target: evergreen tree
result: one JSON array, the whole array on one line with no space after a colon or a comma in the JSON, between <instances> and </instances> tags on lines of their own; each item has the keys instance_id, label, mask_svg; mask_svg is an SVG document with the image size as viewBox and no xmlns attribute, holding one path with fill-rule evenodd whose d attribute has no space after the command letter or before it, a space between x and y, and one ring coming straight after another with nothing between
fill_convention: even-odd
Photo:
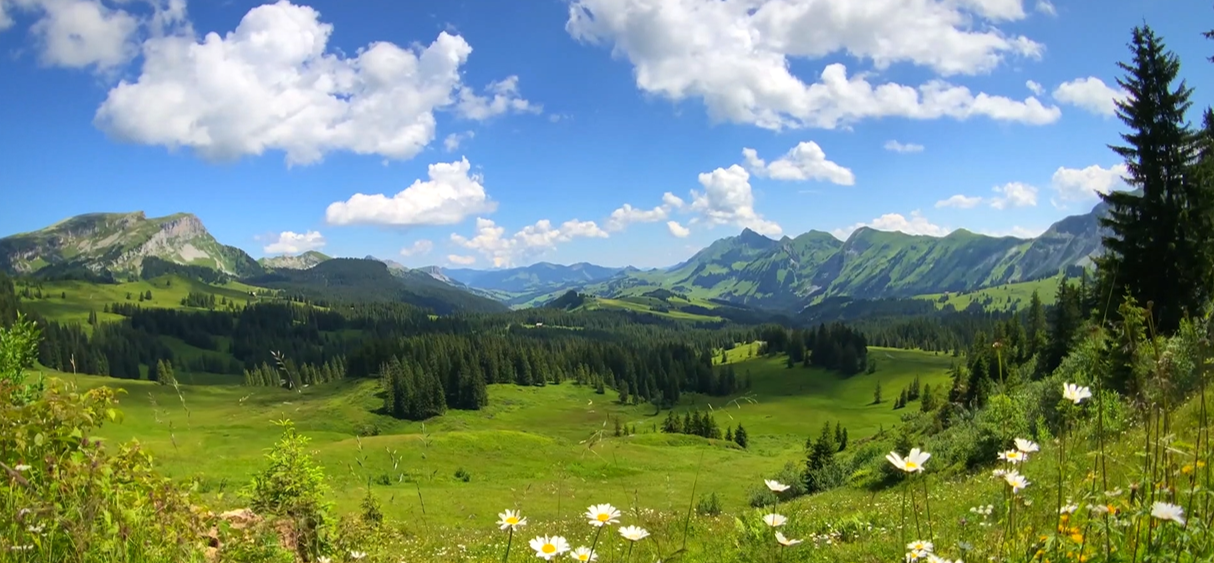
<instances>
[{"instance_id":1,"label":"evergreen tree","mask_svg":"<svg viewBox=\"0 0 1214 563\"><path fill-rule=\"evenodd\" d=\"M826 421L817 439L807 445L808 452L806 462L805 478L807 490L811 492L818 492L826 488L822 478L822 471L833 463L835 454L838 450L830 424Z\"/></svg>"},{"instance_id":2,"label":"evergreen tree","mask_svg":"<svg viewBox=\"0 0 1214 563\"><path fill-rule=\"evenodd\" d=\"M935 409L937 405L931 389L930 384L925 384L920 399L922 412L929 412Z\"/></svg>"},{"instance_id":3,"label":"evergreen tree","mask_svg":"<svg viewBox=\"0 0 1214 563\"><path fill-rule=\"evenodd\" d=\"M733 441L733 432L732 428L727 427L724 438L727 441Z\"/></svg>"},{"instance_id":4,"label":"evergreen tree","mask_svg":"<svg viewBox=\"0 0 1214 563\"><path fill-rule=\"evenodd\" d=\"M733 434L733 440L738 446L744 449L748 448L748 435L743 426L739 423Z\"/></svg>"},{"instance_id":5,"label":"evergreen tree","mask_svg":"<svg viewBox=\"0 0 1214 563\"><path fill-rule=\"evenodd\" d=\"M883 401L882 392L882 388L880 380L878 379L875 386L874 395L874 399L873 404L879 404Z\"/></svg>"},{"instance_id":6,"label":"evergreen tree","mask_svg":"<svg viewBox=\"0 0 1214 563\"><path fill-rule=\"evenodd\" d=\"M1048 328L1044 306L1037 291L1035 289L1031 296L1026 321L1027 340L1026 347L1026 357L1034 357L1045 348Z\"/></svg>"},{"instance_id":7,"label":"evergreen tree","mask_svg":"<svg viewBox=\"0 0 1214 563\"><path fill-rule=\"evenodd\" d=\"M1198 140L1185 119L1192 91L1179 77L1180 61L1148 25L1134 28L1131 43L1132 61L1118 65L1127 74L1117 82L1129 95L1117 103L1117 115L1131 130L1120 135L1127 145L1109 147L1126 161L1129 183L1142 193L1114 192L1100 195L1109 205L1109 216L1100 222L1112 232L1103 240L1106 251L1097 262L1102 276L1102 294L1121 299L1123 287L1140 303L1151 302L1150 313L1162 335L1176 331L1183 316L1197 313L1214 291L1214 190L1196 171Z\"/></svg>"}]
</instances>

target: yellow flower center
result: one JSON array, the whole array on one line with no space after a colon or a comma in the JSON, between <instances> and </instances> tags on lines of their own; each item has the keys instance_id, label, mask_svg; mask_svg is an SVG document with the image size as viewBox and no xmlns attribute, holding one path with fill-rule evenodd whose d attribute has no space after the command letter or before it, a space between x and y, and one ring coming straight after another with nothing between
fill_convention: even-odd
<instances>
[{"instance_id":1,"label":"yellow flower center","mask_svg":"<svg viewBox=\"0 0 1214 563\"><path fill-rule=\"evenodd\" d=\"M515 525L519 522L519 518L514 516L511 516L506 518L506 523L510 525Z\"/></svg>"},{"instance_id":2,"label":"yellow flower center","mask_svg":"<svg viewBox=\"0 0 1214 563\"><path fill-rule=\"evenodd\" d=\"M589 561L589 554L585 553L582 553L577 556L579 561Z\"/></svg>"},{"instance_id":3,"label":"yellow flower center","mask_svg":"<svg viewBox=\"0 0 1214 563\"><path fill-rule=\"evenodd\" d=\"M916 469L918 468L918 464L915 462L908 460L905 461L905 466L907 470L911 470Z\"/></svg>"},{"instance_id":4,"label":"yellow flower center","mask_svg":"<svg viewBox=\"0 0 1214 563\"><path fill-rule=\"evenodd\" d=\"M546 554L550 554L556 552L556 548L552 543L548 543L543 545L541 551Z\"/></svg>"},{"instance_id":5,"label":"yellow flower center","mask_svg":"<svg viewBox=\"0 0 1214 563\"><path fill-rule=\"evenodd\" d=\"M599 513L597 516L597 520L601 522L606 522L610 519L610 515L606 513Z\"/></svg>"}]
</instances>

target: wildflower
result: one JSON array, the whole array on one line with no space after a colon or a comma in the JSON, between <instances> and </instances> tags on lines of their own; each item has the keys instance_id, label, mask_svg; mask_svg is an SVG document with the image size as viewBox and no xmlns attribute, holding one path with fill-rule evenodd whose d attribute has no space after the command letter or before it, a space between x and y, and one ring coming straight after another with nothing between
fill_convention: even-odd
<instances>
[{"instance_id":1,"label":"wildflower","mask_svg":"<svg viewBox=\"0 0 1214 563\"><path fill-rule=\"evenodd\" d=\"M1011 471L1004 476L1005 480L1012 489L1013 494L1017 493L1025 488L1030 484L1024 476L1015 471Z\"/></svg>"},{"instance_id":2,"label":"wildflower","mask_svg":"<svg viewBox=\"0 0 1214 563\"><path fill-rule=\"evenodd\" d=\"M1153 517L1161 520L1169 520L1181 525L1185 525L1185 520L1183 516L1183 509L1179 506L1173 504L1162 502L1155 502L1152 507L1151 514Z\"/></svg>"},{"instance_id":3,"label":"wildflower","mask_svg":"<svg viewBox=\"0 0 1214 563\"><path fill-rule=\"evenodd\" d=\"M777 527L781 526L786 523L787 519L785 516L779 514L771 513L763 516L763 521L771 527Z\"/></svg>"},{"instance_id":4,"label":"wildflower","mask_svg":"<svg viewBox=\"0 0 1214 563\"><path fill-rule=\"evenodd\" d=\"M1039 447L1038 444L1028 440L1017 438L1014 440L1016 447L1016 449L1024 453L1031 453L1039 451Z\"/></svg>"},{"instance_id":5,"label":"wildflower","mask_svg":"<svg viewBox=\"0 0 1214 563\"><path fill-rule=\"evenodd\" d=\"M499 514L500 520L496 523L499 525L501 530L506 530L509 528L517 528L515 527L526 525L526 518L521 516L521 512L508 509L504 512Z\"/></svg>"},{"instance_id":6,"label":"wildflower","mask_svg":"<svg viewBox=\"0 0 1214 563\"><path fill-rule=\"evenodd\" d=\"M574 550L570 553L570 557L575 560L581 562L586 562L595 561L597 558L597 554L592 552L589 548L582 546Z\"/></svg>"},{"instance_id":7,"label":"wildflower","mask_svg":"<svg viewBox=\"0 0 1214 563\"><path fill-rule=\"evenodd\" d=\"M351 559L360 560L366 557L366 553L359 551L350 551L349 554Z\"/></svg>"},{"instance_id":8,"label":"wildflower","mask_svg":"<svg viewBox=\"0 0 1214 563\"><path fill-rule=\"evenodd\" d=\"M30 470L32 466L25 464L18 464L13 467L13 469L18 472L24 472Z\"/></svg>"},{"instance_id":9,"label":"wildflower","mask_svg":"<svg viewBox=\"0 0 1214 563\"><path fill-rule=\"evenodd\" d=\"M905 458L901 457L897 452L890 452L886 457L894 466L908 473L923 472L925 462L930 458L931 454L927 452L923 452L918 448L913 448Z\"/></svg>"},{"instance_id":10,"label":"wildflower","mask_svg":"<svg viewBox=\"0 0 1214 563\"><path fill-rule=\"evenodd\" d=\"M1070 383L1064 383L1063 390L1063 398L1070 401L1075 404L1078 404L1092 396L1090 389L1087 387L1083 387Z\"/></svg>"},{"instance_id":11,"label":"wildflower","mask_svg":"<svg viewBox=\"0 0 1214 563\"><path fill-rule=\"evenodd\" d=\"M907 549L913 552L918 551L926 553L932 553L934 549L933 543L929 541L918 540L907 544Z\"/></svg>"},{"instance_id":12,"label":"wildflower","mask_svg":"<svg viewBox=\"0 0 1214 563\"><path fill-rule=\"evenodd\" d=\"M997 479L1002 478L1006 475L1007 471L1003 469L996 469L992 471L992 478Z\"/></svg>"},{"instance_id":13,"label":"wildflower","mask_svg":"<svg viewBox=\"0 0 1214 563\"><path fill-rule=\"evenodd\" d=\"M326 556L321 556L317 558L318 563L331 563L331 558Z\"/></svg>"},{"instance_id":14,"label":"wildflower","mask_svg":"<svg viewBox=\"0 0 1214 563\"><path fill-rule=\"evenodd\" d=\"M38 534L42 533L45 528L45 524L39 524L37 525L32 525L27 527L27 532L34 534Z\"/></svg>"},{"instance_id":15,"label":"wildflower","mask_svg":"<svg viewBox=\"0 0 1214 563\"><path fill-rule=\"evenodd\" d=\"M780 493L787 490L791 487L774 480L765 480L765 484L772 492L776 493Z\"/></svg>"},{"instance_id":16,"label":"wildflower","mask_svg":"<svg viewBox=\"0 0 1214 563\"><path fill-rule=\"evenodd\" d=\"M609 504L600 504L589 507L585 515L588 519L590 525L600 527L607 525L618 523L618 518L621 516L619 510Z\"/></svg>"},{"instance_id":17,"label":"wildflower","mask_svg":"<svg viewBox=\"0 0 1214 563\"><path fill-rule=\"evenodd\" d=\"M998 454L999 459L1013 464L1017 464L1022 462L1027 461L1028 457L1025 453L1019 450L1009 450Z\"/></svg>"},{"instance_id":18,"label":"wildflower","mask_svg":"<svg viewBox=\"0 0 1214 563\"><path fill-rule=\"evenodd\" d=\"M530 540L530 547L536 551L536 555L542 559L549 560L556 556L570 550L568 543L562 536L540 536Z\"/></svg>"},{"instance_id":19,"label":"wildflower","mask_svg":"<svg viewBox=\"0 0 1214 563\"><path fill-rule=\"evenodd\" d=\"M1068 504L1060 507L1059 512L1060 514L1067 515L1071 514L1077 511L1080 507L1076 504Z\"/></svg>"},{"instance_id":20,"label":"wildflower","mask_svg":"<svg viewBox=\"0 0 1214 563\"><path fill-rule=\"evenodd\" d=\"M633 542L640 541L649 535L649 532L644 529L637 526L624 526L619 529L619 532L622 537Z\"/></svg>"},{"instance_id":21,"label":"wildflower","mask_svg":"<svg viewBox=\"0 0 1214 563\"><path fill-rule=\"evenodd\" d=\"M803 542L802 540L796 539L791 539L787 538L780 532L776 532L775 536L777 541L782 545L786 547L793 546Z\"/></svg>"}]
</instances>

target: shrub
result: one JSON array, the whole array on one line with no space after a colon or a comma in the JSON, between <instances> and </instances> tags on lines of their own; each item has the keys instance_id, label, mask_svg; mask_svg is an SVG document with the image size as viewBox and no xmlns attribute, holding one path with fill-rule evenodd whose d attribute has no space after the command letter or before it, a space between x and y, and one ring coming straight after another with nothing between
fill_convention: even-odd
<instances>
[{"instance_id":1,"label":"shrub","mask_svg":"<svg viewBox=\"0 0 1214 563\"><path fill-rule=\"evenodd\" d=\"M456 479L466 483L471 481L471 476L464 468L460 467L455 471L454 476Z\"/></svg>"},{"instance_id":2,"label":"shrub","mask_svg":"<svg viewBox=\"0 0 1214 563\"><path fill-rule=\"evenodd\" d=\"M697 503L696 509L696 513L702 516L717 516L721 514L722 510L721 503L718 496L715 492L708 495L702 495Z\"/></svg>"},{"instance_id":3,"label":"shrub","mask_svg":"<svg viewBox=\"0 0 1214 563\"><path fill-rule=\"evenodd\" d=\"M298 434L292 422L288 420L276 421L283 430L282 436L266 455L269 466L255 475L243 493L250 500L252 509L257 513L271 515L287 519L292 526L297 550L309 560L327 548L331 505L323 499L328 490L322 468L305 448L310 441L308 437Z\"/></svg>"}]
</instances>

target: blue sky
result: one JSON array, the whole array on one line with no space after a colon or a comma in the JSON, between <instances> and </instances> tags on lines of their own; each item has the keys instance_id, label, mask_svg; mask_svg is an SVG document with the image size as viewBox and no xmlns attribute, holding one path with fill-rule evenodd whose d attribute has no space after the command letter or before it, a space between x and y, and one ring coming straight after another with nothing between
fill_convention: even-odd
<instances>
[{"instance_id":1,"label":"blue sky","mask_svg":"<svg viewBox=\"0 0 1214 563\"><path fill-rule=\"evenodd\" d=\"M713 241L747 227L776 237L823 229L844 238L859 225L937 236L956 228L1001 235L1033 236L1061 217L1090 210L1098 192L1119 187L1119 160L1106 148L1123 128L1110 111L1131 27L1148 21L1180 57L1199 108L1212 103L1214 44L1199 35L1214 25L1214 9L1204 3L1161 1L926 0L910 3L849 0L534 0L350 1L0 0L0 144L1 236L27 231L85 212L143 210L152 217L182 211L197 214L217 238L258 256L315 249L338 257L372 254L411 265L494 267L546 261L649 267L673 264Z\"/></svg>"}]
</instances>

